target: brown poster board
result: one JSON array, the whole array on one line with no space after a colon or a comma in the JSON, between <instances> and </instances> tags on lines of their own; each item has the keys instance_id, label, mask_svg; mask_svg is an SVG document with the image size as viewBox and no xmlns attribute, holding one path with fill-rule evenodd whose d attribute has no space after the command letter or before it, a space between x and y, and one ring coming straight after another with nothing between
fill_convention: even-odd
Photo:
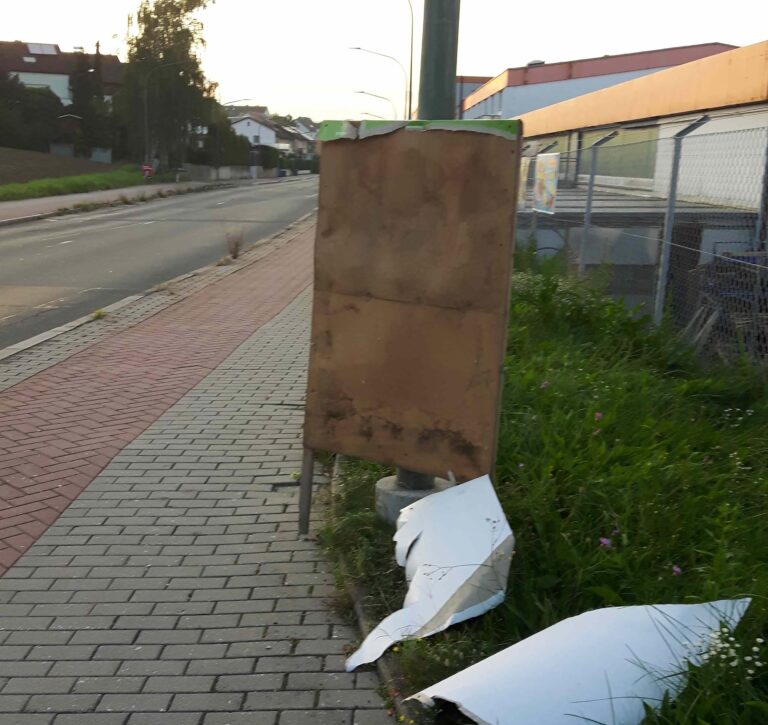
<instances>
[{"instance_id":1,"label":"brown poster board","mask_svg":"<svg viewBox=\"0 0 768 725\"><path fill-rule=\"evenodd\" d=\"M493 471L506 333L520 154L519 123L509 121L414 124L392 130L377 124L344 127L347 134L359 136L323 142L310 361L304 442L308 448L330 450L438 476L451 472L462 481ZM367 127L373 134L360 139Z\"/></svg>"}]
</instances>

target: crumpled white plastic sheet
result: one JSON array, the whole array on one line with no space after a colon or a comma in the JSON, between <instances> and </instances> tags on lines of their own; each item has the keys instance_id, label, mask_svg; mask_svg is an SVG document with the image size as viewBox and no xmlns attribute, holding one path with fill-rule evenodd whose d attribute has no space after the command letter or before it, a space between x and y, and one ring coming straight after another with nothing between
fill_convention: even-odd
<instances>
[{"instance_id":1,"label":"crumpled white plastic sheet","mask_svg":"<svg viewBox=\"0 0 768 725\"><path fill-rule=\"evenodd\" d=\"M657 707L667 692L674 697L685 684L686 660L697 665L710 644L710 635L724 623L732 630L741 619L752 600L740 599L689 605L630 606L595 610L562 621L410 697L430 707L438 699L455 703L464 714L482 725L573 725L580 722L613 725L638 725L644 718L643 703Z\"/></svg>"},{"instance_id":2,"label":"crumpled white plastic sheet","mask_svg":"<svg viewBox=\"0 0 768 725\"><path fill-rule=\"evenodd\" d=\"M388 616L370 633L361 646L346 662L347 671L376 660L393 644L404 639L426 637L464 620L478 616L499 605L505 597L510 562L514 549L514 536L505 517L489 476L485 476L428 496L403 509L397 521L398 529L394 537L397 563L405 567L406 579L410 584L402 609Z\"/></svg>"}]
</instances>

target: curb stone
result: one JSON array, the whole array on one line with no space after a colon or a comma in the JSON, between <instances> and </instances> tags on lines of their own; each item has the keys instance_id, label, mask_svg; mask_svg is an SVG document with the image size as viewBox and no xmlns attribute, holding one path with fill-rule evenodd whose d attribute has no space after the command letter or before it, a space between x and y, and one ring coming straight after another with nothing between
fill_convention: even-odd
<instances>
[{"instance_id":1,"label":"curb stone","mask_svg":"<svg viewBox=\"0 0 768 725\"><path fill-rule=\"evenodd\" d=\"M376 661L375 666L380 680L386 689L386 697L391 699L398 720L407 721L415 717L423 715L425 711L418 709L414 704L406 704L400 692L400 686L405 682L405 678L395 659L390 654L386 653ZM344 556L339 554L337 562L340 571L342 587L352 603L358 628L363 639L374 629L377 623L371 621L364 608L365 593L361 586L356 584L348 574L348 570ZM332 499L339 481L341 468L344 458L341 454L336 454L334 462L330 484L330 491ZM328 507L331 520L336 516L333 504ZM393 688L396 694L390 693Z\"/></svg>"},{"instance_id":2,"label":"curb stone","mask_svg":"<svg viewBox=\"0 0 768 725\"><path fill-rule=\"evenodd\" d=\"M172 191L163 196L155 196L142 200L136 197L127 204L118 198L109 201L97 202L91 202L92 206L87 209L79 209L77 205L69 207L63 207L53 211L6 219L0 219L0 228L15 225L33 222L61 216L71 216L98 210L98 209L129 205L144 204L171 196L180 196L189 194L220 190L234 187L247 185L228 182L218 182L209 184L201 187L187 188ZM294 177L287 177L282 179L256 180L251 184L256 186L300 180L313 177L315 175L305 175ZM140 184L130 188L141 188Z\"/></svg>"}]
</instances>

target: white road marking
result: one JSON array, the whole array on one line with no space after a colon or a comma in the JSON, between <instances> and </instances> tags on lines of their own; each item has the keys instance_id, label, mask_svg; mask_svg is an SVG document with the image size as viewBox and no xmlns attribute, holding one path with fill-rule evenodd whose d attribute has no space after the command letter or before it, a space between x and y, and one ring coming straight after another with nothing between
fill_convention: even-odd
<instances>
[{"instance_id":1,"label":"white road marking","mask_svg":"<svg viewBox=\"0 0 768 725\"><path fill-rule=\"evenodd\" d=\"M59 245L64 245L73 243L74 240L69 240L61 242L60 241Z\"/></svg>"}]
</instances>

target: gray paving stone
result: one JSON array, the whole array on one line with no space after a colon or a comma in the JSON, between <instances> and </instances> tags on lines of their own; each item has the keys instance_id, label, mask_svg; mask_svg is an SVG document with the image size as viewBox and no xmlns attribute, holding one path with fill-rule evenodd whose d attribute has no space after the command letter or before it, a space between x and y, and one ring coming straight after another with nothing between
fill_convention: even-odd
<instances>
[{"instance_id":1,"label":"gray paving stone","mask_svg":"<svg viewBox=\"0 0 768 725\"><path fill-rule=\"evenodd\" d=\"M162 649L160 645L105 645L99 646L94 655L94 659L104 659L111 660L115 659L124 660L153 660L157 659Z\"/></svg>"},{"instance_id":2,"label":"gray paving stone","mask_svg":"<svg viewBox=\"0 0 768 725\"><path fill-rule=\"evenodd\" d=\"M384 704L381 698L375 690L363 690L359 689L351 690L329 690L320 691L318 706L322 708L334 708L338 709L346 707L363 708L382 708Z\"/></svg>"},{"instance_id":3,"label":"gray paving stone","mask_svg":"<svg viewBox=\"0 0 768 725\"><path fill-rule=\"evenodd\" d=\"M388 714L387 712L381 709L375 709L373 710L355 710L353 717L353 725L395 725L396 719Z\"/></svg>"},{"instance_id":4,"label":"gray paving stone","mask_svg":"<svg viewBox=\"0 0 768 725\"><path fill-rule=\"evenodd\" d=\"M108 694L103 696L97 707L99 712L161 712L166 711L171 700L171 695L167 694Z\"/></svg>"},{"instance_id":5,"label":"gray paving stone","mask_svg":"<svg viewBox=\"0 0 768 725\"><path fill-rule=\"evenodd\" d=\"M42 645L34 646L26 656L28 660L58 660L62 659L81 660L88 660L92 658L96 649L96 645L71 645ZM2 650L11 649L3 647Z\"/></svg>"},{"instance_id":6,"label":"gray paving stone","mask_svg":"<svg viewBox=\"0 0 768 725\"><path fill-rule=\"evenodd\" d=\"M243 706L245 710L298 710L314 708L316 697L316 691L300 691L296 690L290 691L276 691L250 692Z\"/></svg>"},{"instance_id":7,"label":"gray paving stone","mask_svg":"<svg viewBox=\"0 0 768 725\"><path fill-rule=\"evenodd\" d=\"M218 678L216 685L216 690L223 692L239 691L242 692L251 692L257 690L277 690L281 688L285 678L283 674L279 673L271 673L267 674L231 675L223 675Z\"/></svg>"},{"instance_id":8,"label":"gray paving stone","mask_svg":"<svg viewBox=\"0 0 768 725\"><path fill-rule=\"evenodd\" d=\"M288 675L287 689L337 690L344 689L353 689L355 686L355 673L297 672Z\"/></svg>"},{"instance_id":9,"label":"gray paving stone","mask_svg":"<svg viewBox=\"0 0 768 725\"><path fill-rule=\"evenodd\" d=\"M109 677L104 677L97 676L93 677L82 677L77 680L74 685L73 692L78 693L96 693L100 694L115 693L137 693L142 690L142 686L145 680L141 677L123 677L119 676Z\"/></svg>"},{"instance_id":10,"label":"gray paving stone","mask_svg":"<svg viewBox=\"0 0 768 725\"><path fill-rule=\"evenodd\" d=\"M78 713L76 714L64 714L56 716L52 725L124 725L126 718L126 714L90 713Z\"/></svg>"},{"instance_id":11,"label":"gray paving stone","mask_svg":"<svg viewBox=\"0 0 768 725\"><path fill-rule=\"evenodd\" d=\"M27 714L13 713L12 715L0 713L0 725L50 725L54 719L54 715L44 714Z\"/></svg>"},{"instance_id":12,"label":"gray paving stone","mask_svg":"<svg viewBox=\"0 0 768 725\"><path fill-rule=\"evenodd\" d=\"M208 629L204 631L202 638L202 642L207 643L252 642L264 638L264 627L252 627L241 626L221 629Z\"/></svg>"},{"instance_id":13,"label":"gray paving stone","mask_svg":"<svg viewBox=\"0 0 768 725\"><path fill-rule=\"evenodd\" d=\"M96 660L88 662L80 661L68 661L58 661L53 664L48 674L52 677L57 676L73 676L77 677L90 676L110 676L116 673L120 663L116 661L110 661Z\"/></svg>"},{"instance_id":14,"label":"gray paving stone","mask_svg":"<svg viewBox=\"0 0 768 725\"><path fill-rule=\"evenodd\" d=\"M198 713L135 713L130 716L126 725L199 725L202 716Z\"/></svg>"},{"instance_id":15,"label":"gray paving stone","mask_svg":"<svg viewBox=\"0 0 768 725\"><path fill-rule=\"evenodd\" d=\"M306 672L321 672L323 663L321 657L317 656L304 656L293 655L281 657L261 657L256 661L255 672L281 672L285 673Z\"/></svg>"},{"instance_id":16,"label":"gray paving stone","mask_svg":"<svg viewBox=\"0 0 768 725\"><path fill-rule=\"evenodd\" d=\"M268 642L242 642L230 644L227 650L227 658L234 657L284 656L291 653L292 646L290 642L286 641L272 641Z\"/></svg>"},{"instance_id":17,"label":"gray paving stone","mask_svg":"<svg viewBox=\"0 0 768 725\"><path fill-rule=\"evenodd\" d=\"M244 695L241 693L202 693L200 694L178 694L174 696L171 710L177 711L196 711L200 712L221 711L239 711Z\"/></svg>"},{"instance_id":18,"label":"gray paving stone","mask_svg":"<svg viewBox=\"0 0 768 725\"><path fill-rule=\"evenodd\" d=\"M267 627L264 639L289 640L323 640L329 636L329 628L324 625L275 625Z\"/></svg>"},{"instance_id":19,"label":"gray paving stone","mask_svg":"<svg viewBox=\"0 0 768 725\"><path fill-rule=\"evenodd\" d=\"M26 631L12 631L6 640L7 645L27 645L50 644L66 644L73 636L73 632L53 632L48 630Z\"/></svg>"},{"instance_id":20,"label":"gray paving stone","mask_svg":"<svg viewBox=\"0 0 768 725\"><path fill-rule=\"evenodd\" d=\"M314 710L304 710L286 711L281 713L279 718L278 725L351 725L352 721L352 710L320 711Z\"/></svg>"},{"instance_id":21,"label":"gray paving stone","mask_svg":"<svg viewBox=\"0 0 768 725\"><path fill-rule=\"evenodd\" d=\"M93 710L99 700L100 695L84 694L38 694L32 696L27 703L25 709L29 712L51 712L55 714L70 712L87 712Z\"/></svg>"},{"instance_id":22,"label":"gray paving stone","mask_svg":"<svg viewBox=\"0 0 768 725\"><path fill-rule=\"evenodd\" d=\"M201 630L172 630L151 630L143 631L138 635L137 644L195 644L200 640L201 634Z\"/></svg>"},{"instance_id":23,"label":"gray paving stone","mask_svg":"<svg viewBox=\"0 0 768 725\"><path fill-rule=\"evenodd\" d=\"M203 725L276 725L279 712L251 712L211 713L206 715L203 721Z\"/></svg>"},{"instance_id":24,"label":"gray paving stone","mask_svg":"<svg viewBox=\"0 0 768 725\"><path fill-rule=\"evenodd\" d=\"M217 659L205 660L195 660L188 663L187 674L192 675L213 675L244 674L253 672L256 660L253 658L244 658Z\"/></svg>"},{"instance_id":25,"label":"gray paving stone","mask_svg":"<svg viewBox=\"0 0 768 725\"><path fill-rule=\"evenodd\" d=\"M146 681L144 692L188 693L199 693L212 691L215 678L214 676L160 676L156 677L149 677Z\"/></svg>"},{"instance_id":26,"label":"gray paving stone","mask_svg":"<svg viewBox=\"0 0 768 725\"><path fill-rule=\"evenodd\" d=\"M73 677L13 677L8 680L2 690L2 694L44 694L67 693L71 690L75 680Z\"/></svg>"},{"instance_id":27,"label":"gray paving stone","mask_svg":"<svg viewBox=\"0 0 768 725\"><path fill-rule=\"evenodd\" d=\"M318 640L310 640L302 641L297 644L295 652L300 655L316 655L339 654L343 654L345 649L350 643L343 640L339 640L317 639Z\"/></svg>"},{"instance_id":28,"label":"gray paving stone","mask_svg":"<svg viewBox=\"0 0 768 725\"><path fill-rule=\"evenodd\" d=\"M162 659L187 659L185 660L219 658L224 656L227 646L226 644L180 644L165 646L162 653Z\"/></svg>"},{"instance_id":29,"label":"gray paving stone","mask_svg":"<svg viewBox=\"0 0 768 725\"><path fill-rule=\"evenodd\" d=\"M155 661L136 660L123 662L115 672L120 676L139 676L162 675L181 675L187 666L187 662L183 661Z\"/></svg>"}]
</instances>

